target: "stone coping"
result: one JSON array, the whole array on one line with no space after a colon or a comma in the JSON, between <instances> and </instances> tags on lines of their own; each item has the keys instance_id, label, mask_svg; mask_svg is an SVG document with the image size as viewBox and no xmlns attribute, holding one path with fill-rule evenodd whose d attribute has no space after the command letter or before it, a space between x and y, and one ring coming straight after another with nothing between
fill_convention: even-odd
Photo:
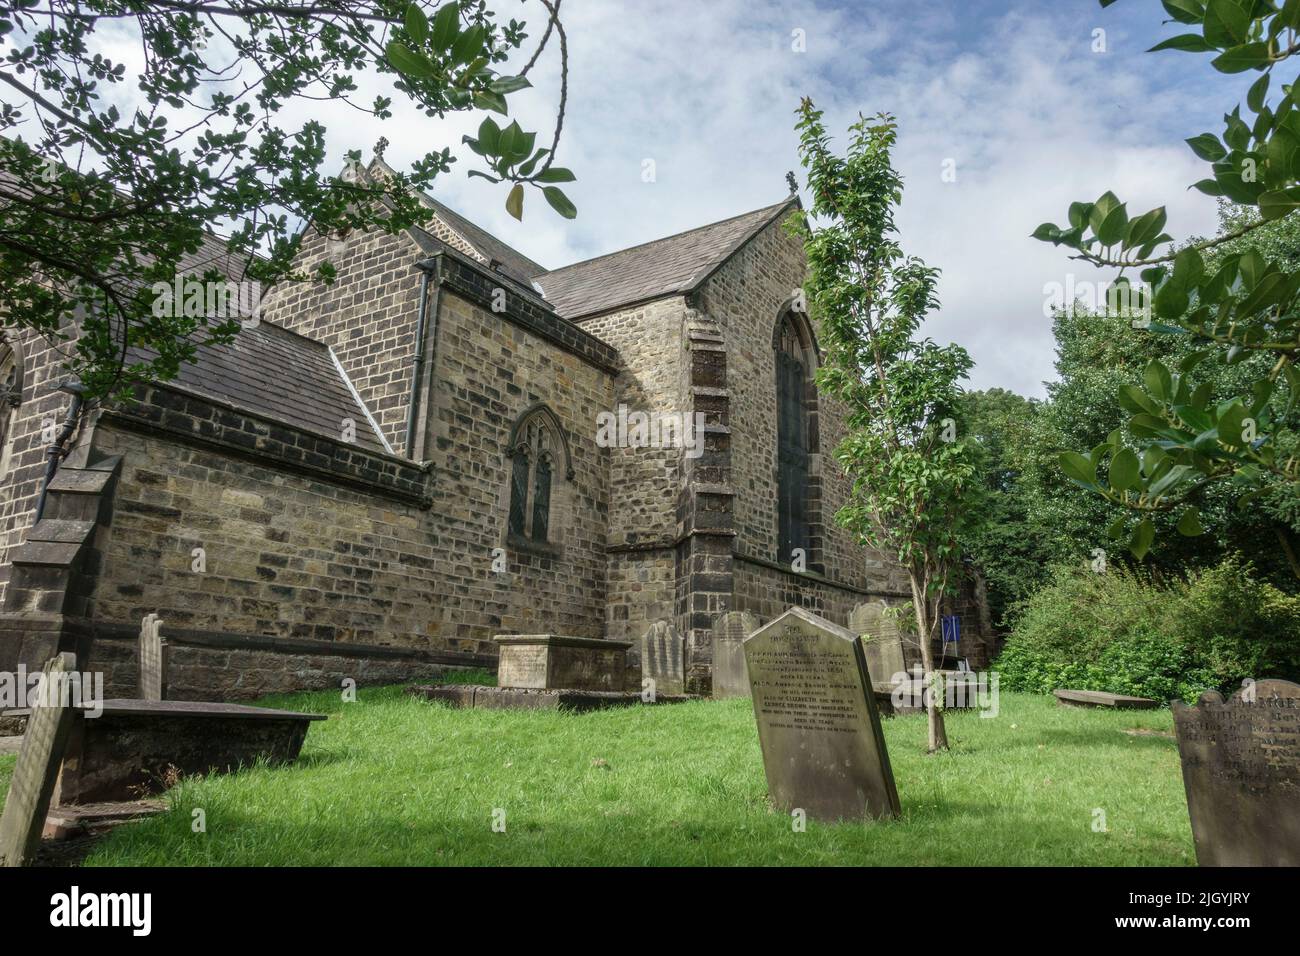
<instances>
[{"instance_id":1,"label":"stone coping","mask_svg":"<svg viewBox=\"0 0 1300 956\"><path fill-rule=\"evenodd\" d=\"M295 712L228 703L188 701L148 701L118 698L101 701L104 716L156 716L213 717L260 720L298 720L315 721L328 719L326 715ZM30 714L29 708L7 711L5 716L25 716ZM96 709L90 705L82 704L81 710Z\"/></svg>"},{"instance_id":2,"label":"stone coping","mask_svg":"<svg viewBox=\"0 0 1300 956\"><path fill-rule=\"evenodd\" d=\"M570 647L614 650L621 649L625 650L631 647L633 642L548 634L524 635L495 635L493 640L502 645L528 645L552 647Z\"/></svg>"}]
</instances>

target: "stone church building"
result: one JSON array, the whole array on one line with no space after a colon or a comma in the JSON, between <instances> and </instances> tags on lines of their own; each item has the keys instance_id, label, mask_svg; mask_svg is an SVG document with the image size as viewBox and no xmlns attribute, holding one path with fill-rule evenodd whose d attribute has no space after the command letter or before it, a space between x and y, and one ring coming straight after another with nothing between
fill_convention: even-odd
<instances>
[{"instance_id":1,"label":"stone church building","mask_svg":"<svg viewBox=\"0 0 1300 956\"><path fill-rule=\"evenodd\" d=\"M56 351L40 339L10 334L0 350L0 588L0 670L39 663L60 646L107 673L110 696L134 694L134 643L145 614L157 613L171 647L169 696L226 700L285 689L420 679L455 666L494 666L494 635L545 633L636 641L656 622L667 621L685 641L687 689L708 693L713 623L727 610L749 611L763 622L796 604L843 624L862 603L908 601L905 575L855 542L833 519L848 487L832 456L842 416L812 385L819 354L815 329L791 301L804 278L803 248L782 226L799 203L793 195L773 205L611 254L549 271L432 198L430 222L397 235L306 236L298 264L306 274L327 257L338 269L335 284L287 283L269 293L259 319L228 346L210 346L173 381L138 390L136 401L85 415L36 520L51 433L69 406ZM646 446L633 426L616 442L600 441L599 421L703 421L699 439ZM960 607L973 664L990 635L972 605ZM216 244L193 262L199 271L221 255Z\"/></svg>"}]
</instances>

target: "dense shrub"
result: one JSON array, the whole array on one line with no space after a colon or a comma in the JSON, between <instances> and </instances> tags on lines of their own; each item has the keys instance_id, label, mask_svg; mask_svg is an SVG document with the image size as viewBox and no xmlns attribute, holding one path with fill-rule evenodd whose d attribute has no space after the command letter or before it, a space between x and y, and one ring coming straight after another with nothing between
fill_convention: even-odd
<instances>
[{"instance_id":1,"label":"dense shrub","mask_svg":"<svg viewBox=\"0 0 1300 956\"><path fill-rule=\"evenodd\" d=\"M1155 698L1193 700L1205 689L1231 690L1247 677L1300 677L1300 599L1256 579L1250 565L1234 557L1209 570L1184 578L1156 580L1141 572L1114 568L1101 575L1084 566L1059 568L1049 585L1015 608L1015 628L997 664L1004 687L1046 693L1060 687L1102 690Z\"/></svg>"}]
</instances>

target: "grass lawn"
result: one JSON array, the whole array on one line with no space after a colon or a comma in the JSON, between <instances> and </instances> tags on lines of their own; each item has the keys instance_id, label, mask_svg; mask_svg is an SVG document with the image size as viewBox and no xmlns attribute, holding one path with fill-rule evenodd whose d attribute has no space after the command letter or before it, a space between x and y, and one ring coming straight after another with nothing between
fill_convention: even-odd
<instances>
[{"instance_id":1,"label":"grass lawn","mask_svg":"<svg viewBox=\"0 0 1300 956\"><path fill-rule=\"evenodd\" d=\"M805 833L792 832L791 819L769 808L751 704L746 699L612 710L584 715L453 709L404 697L397 687L361 691L357 703L343 704L336 692L274 697L267 705L328 713L331 720L313 725L298 765L187 781L171 792L174 812L116 830L91 855L86 865L474 865L655 864L1020 865L1193 865L1194 855L1175 742L1167 737L1126 735L1129 728L1172 731L1169 711L1116 713L1057 707L1052 697L1002 693L1000 717L985 720L974 712L948 715L951 753L927 757L923 715L889 719L885 731L903 810L903 819L886 823L827 825L809 822ZM494 808L506 810L506 833L492 832ZM206 833L193 833L193 809L206 812ZM1103 810L1108 832L1093 832L1095 808ZM0 758L0 783L6 779L14 758Z\"/></svg>"}]
</instances>

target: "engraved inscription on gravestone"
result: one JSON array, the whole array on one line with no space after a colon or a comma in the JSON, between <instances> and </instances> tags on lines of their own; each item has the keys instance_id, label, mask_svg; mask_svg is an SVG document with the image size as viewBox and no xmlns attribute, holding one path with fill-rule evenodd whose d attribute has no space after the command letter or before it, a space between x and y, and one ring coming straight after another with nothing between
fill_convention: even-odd
<instances>
[{"instance_id":1,"label":"engraved inscription on gravestone","mask_svg":"<svg viewBox=\"0 0 1300 956\"><path fill-rule=\"evenodd\" d=\"M745 667L743 641L758 629L759 622L756 616L748 612L731 611L720 616L712 628L713 645L712 694L715 698L743 697L749 695L749 682Z\"/></svg>"},{"instance_id":2,"label":"engraved inscription on gravestone","mask_svg":"<svg viewBox=\"0 0 1300 956\"><path fill-rule=\"evenodd\" d=\"M21 749L11 779L0 822L0 866L15 867L29 864L38 846L62 762L74 716L66 678L76 669L75 655L63 652L45 665L39 691L32 705Z\"/></svg>"},{"instance_id":3,"label":"engraved inscription on gravestone","mask_svg":"<svg viewBox=\"0 0 1300 956\"><path fill-rule=\"evenodd\" d=\"M1184 780L1198 863L1203 866L1300 866L1300 685L1282 680L1263 680L1225 700L1216 692L1205 693L1194 707L1175 700L1173 709Z\"/></svg>"},{"instance_id":4,"label":"engraved inscription on gravestone","mask_svg":"<svg viewBox=\"0 0 1300 956\"><path fill-rule=\"evenodd\" d=\"M744 649L770 798L777 807L788 812L802 808L811 819L830 820L898 816L899 802L861 644L853 633L801 608L792 608L745 640Z\"/></svg>"}]
</instances>

